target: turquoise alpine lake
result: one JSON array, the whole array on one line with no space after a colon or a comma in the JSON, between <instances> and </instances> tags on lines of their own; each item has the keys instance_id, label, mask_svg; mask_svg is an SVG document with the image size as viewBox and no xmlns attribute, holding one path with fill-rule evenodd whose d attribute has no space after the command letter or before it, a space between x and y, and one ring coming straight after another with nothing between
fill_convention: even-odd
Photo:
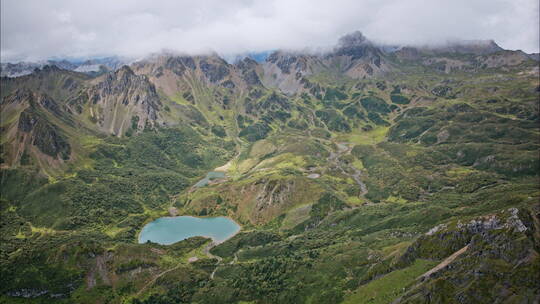
<instances>
[{"instance_id":1,"label":"turquoise alpine lake","mask_svg":"<svg viewBox=\"0 0 540 304\"><path fill-rule=\"evenodd\" d=\"M229 218L225 217L215 217L201 218L189 216L180 216L176 217L165 217L159 218L145 225L139 235L139 243L145 243L148 241L164 245L168 245L195 236L199 236L211 238L215 243L220 243L233 236L240 230L240 226L236 222Z\"/></svg>"},{"instance_id":2,"label":"turquoise alpine lake","mask_svg":"<svg viewBox=\"0 0 540 304\"><path fill-rule=\"evenodd\" d=\"M202 187L207 186L210 181L216 179L223 178L225 177L225 173L224 172L216 171L212 171L207 173L206 177L197 182L194 186L199 188Z\"/></svg>"}]
</instances>

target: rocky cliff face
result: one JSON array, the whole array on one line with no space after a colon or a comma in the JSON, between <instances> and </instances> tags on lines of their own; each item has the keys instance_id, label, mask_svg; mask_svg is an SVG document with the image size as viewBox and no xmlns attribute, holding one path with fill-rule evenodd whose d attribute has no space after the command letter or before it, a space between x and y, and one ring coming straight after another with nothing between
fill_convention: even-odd
<instances>
[{"instance_id":1,"label":"rocky cliff face","mask_svg":"<svg viewBox=\"0 0 540 304\"><path fill-rule=\"evenodd\" d=\"M141 74L148 75L151 82L155 84L158 89L163 91L168 96L174 96L180 91L196 91L198 87L197 83L205 87L216 88L222 88L235 91L244 90L259 83L256 68L256 64L244 61L238 65L233 65L228 63L216 55L198 56L184 56L172 54L168 54L149 58L135 63L131 66L137 74Z\"/></svg>"},{"instance_id":2,"label":"rocky cliff face","mask_svg":"<svg viewBox=\"0 0 540 304\"><path fill-rule=\"evenodd\" d=\"M305 76L308 76L319 70L319 67L323 64L317 56L297 53L293 53L280 51L276 51L269 56L263 66L264 73L263 80L263 84L268 87L276 88L287 94L291 94L305 90L306 90L304 83Z\"/></svg>"},{"instance_id":3,"label":"rocky cliff face","mask_svg":"<svg viewBox=\"0 0 540 304\"><path fill-rule=\"evenodd\" d=\"M158 125L162 122L159 115L161 105L155 86L150 82L146 76L136 75L131 68L124 66L118 71L107 74L96 84L89 89L86 93L89 99L90 115L90 120L96 123L99 129L110 134L118 136L122 136L129 130L137 131L143 129L148 126L151 127Z\"/></svg>"},{"instance_id":4,"label":"rocky cliff face","mask_svg":"<svg viewBox=\"0 0 540 304\"><path fill-rule=\"evenodd\" d=\"M405 62L407 66L420 67L443 74L455 71L477 71L493 69L506 70L528 65L533 62L530 56L520 51L504 51L492 41L478 41L451 44L436 48L407 47L398 49L380 47L371 42L358 31L341 38L333 50L324 54L313 54L279 51L272 53L262 65L247 57L231 65L215 54L200 56L185 56L170 54L155 56L92 79L87 75L62 69L57 66L73 69L65 62L60 62L37 69L30 75L14 78L2 78L2 97L12 94L18 89L23 88L47 97L40 106L48 113L55 116L68 125L83 124L90 129L118 136L130 135L149 127L187 123L193 123L204 128L222 129L226 124L227 111L234 109L239 113L246 114L256 127L261 126L260 118L268 111L260 111L261 107L272 109L281 107L281 99L271 100L269 91L276 89L287 95L305 93L316 98L336 98L333 80L345 77L349 79L369 79L402 72ZM433 88L432 93L438 97L445 98L458 97L450 91L448 84ZM291 109L284 108L278 113L269 113L286 119L283 113ZM25 111L23 119L36 115ZM266 125L258 129L267 132L271 129ZM53 154L59 151L57 147L48 150ZM236 125L235 117L229 119ZM48 141L56 142L52 136Z\"/></svg>"},{"instance_id":5,"label":"rocky cliff face","mask_svg":"<svg viewBox=\"0 0 540 304\"><path fill-rule=\"evenodd\" d=\"M26 89L20 89L2 100L2 118L12 123L2 125L3 141L2 147L4 151L2 158L7 166L17 164L26 165L38 162L45 162L53 167L71 158L71 146L66 136L58 125L69 121L66 111L53 99L46 95L32 92Z\"/></svg>"},{"instance_id":6,"label":"rocky cliff face","mask_svg":"<svg viewBox=\"0 0 540 304\"><path fill-rule=\"evenodd\" d=\"M332 62L341 62L341 68L344 74L356 79L368 78L381 75L388 71L389 69L383 57L382 51L368 40L359 32L355 32L341 38L337 47L332 54L329 54L327 58Z\"/></svg>"},{"instance_id":7,"label":"rocky cliff face","mask_svg":"<svg viewBox=\"0 0 540 304\"><path fill-rule=\"evenodd\" d=\"M50 123L45 119L41 118L38 113L35 112L31 109L26 109L20 114L18 127L21 132L26 133L22 138L28 136L28 142L37 147L43 153L56 159L68 160L70 157L70 146L65 137L60 132L59 128Z\"/></svg>"},{"instance_id":8,"label":"rocky cliff face","mask_svg":"<svg viewBox=\"0 0 540 304\"><path fill-rule=\"evenodd\" d=\"M466 40L464 41L459 41L449 42L445 44L432 47L426 47L420 48L422 51L429 52L436 54L465 54L482 55L486 55L498 52L504 50L492 40Z\"/></svg>"},{"instance_id":9,"label":"rocky cliff face","mask_svg":"<svg viewBox=\"0 0 540 304\"><path fill-rule=\"evenodd\" d=\"M540 262L538 249L540 220L538 216L539 206L537 205L529 209L512 208L493 214L464 221L460 220L436 226L413 244L400 259L409 263L418 258L433 258L448 259L421 277L417 285L412 288L400 299L399 303L435 302L451 299L458 303L484 303L511 300L518 302L535 302L534 294L538 294L537 278ZM522 292L525 288L529 292Z\"/></svg>"},{"instance_id":10,"label":"rocky cliff face","mask_svg":"<svg viewBox=\"0 0 540 304\"><path fill-rule=\"evenodd\" d=\"M473 41L464 41L449 43L443 45L431 47L411 47L409 46L400 48L394 52L391 52L391 56L395 56L397 59L411 63L420 64L440 71L446 73L463 70L471 72L475 72L488 69L496 69L500 68L505 69L523 64L535 59L535 57L520 51L504 50L492 40L477 40Z\"/></svg>"},{"instance_id":11,"label":"rocky cliff face","mask_svg":"<svg viewBox=\"0 0 540 304\"><path fill-rule=\"evenodd\" d=\"M355 32L351 34L343 36L333 51L323 54L315 54L295 53L279 51L273 53L269 56L264 64L264 85L271 87L275 87L287 94L291 94L299 92L308 91L315 86L308 80L309 76L324 71L331 74L338 75L346 75L354 79L370 78L381 75L390 70L389 66L384 59L384 55L380 49L367 39L359 32Z\"/></svg>"},{"instance_id":12,"label":"rocky cliff face","mask_svg":"<svg viewBox=\"0 0 540 304\"><path fill-rule=\"evenodd\" d=\"M262 85L259 75L261 72L261 68L257 62L250 58L246 58L236 63L236 67L241 75L241 76L248 86L258 86Z\"/></svg>"}]
</instances>

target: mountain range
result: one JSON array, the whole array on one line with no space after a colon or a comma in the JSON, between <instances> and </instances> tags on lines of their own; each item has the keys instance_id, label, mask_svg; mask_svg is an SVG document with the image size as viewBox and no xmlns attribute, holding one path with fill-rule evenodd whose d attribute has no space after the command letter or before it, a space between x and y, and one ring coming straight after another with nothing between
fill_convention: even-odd
<instances>
[{"instance_id":1,"label":"mountain range","mask_svg":"<svg viewBox=\"0 0 540 304\"><path fill-rule=\"evenodd\" d=\"M228 62L217 54L191 55L164 53L129 62L115 57L81 62L2 63L0 128L1 134L1 303L405 303L534 303L540 300L537 281L540 268L539 109L539 56L500 48L494 41L467 41L438 46L379 46L356 31L341 38L333 49L323 52L278 51ZM242 231L220 245L198 236L167 246L154 243L137 244L139 230L150 220L169 215L228 216L242 225ZM226 176L200 188L192 186L213 169L226 172Z\"/></svg>"},{"instance_id":2,"label":"mountain range","mask_svg":"<svg viewBox=\"0 0 540 304\"><path fill-rule=\"evenodd\" d=\"M95 75L120 68L123 64L128 63L128 60L117 57L104 57L102 58L96 58L84 60L69 60L65 59L59 60L50 60L34 62L1 63L0 68L0 76L11 77L18 77L30 74L36 69L40 69L47 65L51 66L55 66L62 69L75 71L89 74L95 76Z\"/></svg>"}]
</instances>

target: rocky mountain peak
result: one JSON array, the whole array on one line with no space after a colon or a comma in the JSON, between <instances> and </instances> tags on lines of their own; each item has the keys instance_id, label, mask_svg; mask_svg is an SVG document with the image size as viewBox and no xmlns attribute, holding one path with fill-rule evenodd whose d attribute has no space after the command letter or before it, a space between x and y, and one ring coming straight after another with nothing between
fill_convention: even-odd
<instances>
[{"instance_id":1,"label":"rocky mountain peak","mask_svg":"<svg viewBox=\"0 0 540 304\"><path fill-rule=\"evenodd\" d=\"M136 90L148 90L155 94L155 89L152 83L149 82L146 76L140 75L136 75L132 69L129 66L125 65L123 67L116 71L108 73L104 80L98 84L98 87L104 89L109 93L124 93L127 89Z\"/></svg>"},{"instance_id":2,"label":"rocky mountain peak","mask_svg":"<svg viewBox=\"0 0 540 304\"><path fill-rule=\"evenodd\" d=\"M124 66L117 71L108 73L101 81L90 88L87 94L92 104L101 109L93 112L92 120L96 122L99 129L103 130L112 134L120 136L129 130L136 131L140 129L144 129L146 125L154 125L158 118L158 114L161 103L155 87L145 75L137 75L129 66Z\"/></svg>"},{"instance_id":3,"label":"rocky mountain peak","mask_svg":"<svg viewBox=\"0 0 540 304\"><path fill-rule=\"evenodd\" d=\"M13 165L21 162L24 154L27 163L31 154L35 158L44 160L46 159L48 163L62 161L69 159L71 152L71 147L66 136L58 125L58 122L53 122L50 118L51 114L65 122L69 121L68 113L64 112L60 104L47 94L40 92L34 92L27 88L22 87L16 90L2 99L2 112L3 118L9 117L8 123L3 126L6 130L12 130L4 135L6 142L18 143L3 151L6 163Z\"/></svg>"},{"instance_id":4,"label":"rocky mountain peak","mask_svg":"<svg viewBox=\"0 0 540 304\"><path fill-rule=\"evenodd\" d=\"M306 55L291 53L280 51L276 51L269 55L266 61L277 65L283 73L289 74L293 72L306 70L307 67L306 62Z\"/></svg>"},{"instance_id":5,"label":"rocky mountain peak","mask_svg":"<svg viewBox=\"0 0 540 304\"><path fill-rule=\"evenodd\" d=\"M353 47L360 46L364 44L369 42L365 36L359 31L356 31L351 33L343 36L338 40L338 46L339 48L348 47Z\"/></svg>"},{"instance_id":6,"label":"rocky mountain peak","mask_svg":"<svg viewBox=\"0 0 540 304\"><path fill-rule=\"evenodd\" d=\"M213 55L209 56L202 57L199 61L199 67L206 79L208 79L211 83L215 83L219 82L223 79L230 74L229 68L229 64L217 55Z\"/></svg>"},{"instance_id":7,"label":"rocky mountain peak","mask_svg":"<svg viewBox=\"0 0 540 304\"><path fill-rule=\"evenodd\" d=\"M64 59L62 60L57 61L53 60L49 60L48 62L50 66L51 65L58 67L62 69L71 70L75 70L77 67L77 65Z\"/></svg>"},{"instance_id":8,"label":"rocky mountain peak","mask_svg":"<svg viewBox=\"0 0 540 304\"><path fill-rule=\"evenodd\" d=\"M239 70L242 75L242 77L247 84L250 85L260 85L261 83L260 79L256 71L256 70L259 65L256 61L248 57L246 57L236 63L235 62L235 67Z\"/></svg>"},{"instance_id":9,"label":"rocky mountain peak","mask_svg":"<svg viewBox=\"0 0 540 304\"><path fill-rule=\"evenodd\" d=\"M57 72L61 71L62 69L55 65L46 65L41 68L37 68L33 71L37 74L43 74Z\"/></svg>"},{"instance_id":10,"label":"rocky mountain peak","mask_svg":"<svg viewBox=\"0 0 540 304\"><path fill-rule=\"evenodd\" d=\"M437 53L445 52L450 53L468 53L478 55L485 55L504 50L492 40L463 40L461 41L456 41L450 42L445 45L436 47L429 48Z\"/></svg>"},{"instance_id":11,"label":"rocky mountain peak","mask_svg":"<svg viewBox=\"0 0 540 304\"><path fill-rule=\"evenodd\" d=\"M42 108L46 111L58 117L62 117L62 110L60 105L51 97L45 93L35 92L32 91L27 88L20 88L16 90L16 91L2 99L2 103L9 107L22 107L34 109Z\"/></svg>"},{"instance_id":12,"label":"rocky mountain peak","mask_svg":"<svg viewBox=\"0 0 540 304\"><path fill-rule=\"evenodd\" d=\"M186 69L194 70L197 67L193 58L189 56L172 56L167 58L164 67L170 70L174 73L179 76L182 76Z\"/></svg>"},{"instance_id":13,"label":"rocky mountain peak","mask_svg":"<svg viewBox=\"0 0 540 304\"><path fill-rule=\"evenodd\" d=\"M115 74L120 75L126 74L132 76L130 75L135 75L135 74L131 68L127 65L123 65Z\"/></svg>"},{"instance_id":14,"label":"rocky mountain peak","mask_svg":"<svg viewBox=\"0 0 540 304\"><path fill-rule=\"evenodd\" d=\"M353 60L355 60L364 57L371 57L375 56L378 57L381 52L378 48L373 45L361 32L357 31L350 34L348 34L340 38L337 46L334 50L334 53L330 55L345 56L349 56ZM381 61L378 58L377 61Z\"/></svg>"},{"instance_id":15,"label":"rocky mountain peak","mask_svg":"<svg viewBox=\"0 0 540 304\"><path fill-rule=\"evenodd\" d=\"M27 101L29 102L34 99L33 98L33 94L29 89L25 88L19 88L13 93L1 99L1 104L5 104L20 103Z\"/></svg>"},{"instance_id":16,"label":"rocky mountain peak","mask_svg":"<svg viewBox=\"0 0 540 304\"><path fill-rule=\"evenodd\" d=\"M248 57L246 57L242 59L235 63L236 67L237 67L242 70L248 69L249 68L253 68L257 66L258 64L256 61Z\"/></svg>"}]
</instances>

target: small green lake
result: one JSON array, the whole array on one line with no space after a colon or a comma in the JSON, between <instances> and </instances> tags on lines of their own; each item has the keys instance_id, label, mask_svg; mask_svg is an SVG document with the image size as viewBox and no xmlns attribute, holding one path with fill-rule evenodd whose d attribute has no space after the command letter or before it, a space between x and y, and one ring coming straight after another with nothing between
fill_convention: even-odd
<instances>
[{"instance_id":1,"label":"small green lake","mask_svg":"<svg viewBox=\"0 0 540 304\"><path fill-rule=\"evenodd\" d=\"M159 218L145 225L139 235L139 243L144 243L148 241L164 245L168 245L195 236L201 236L210 238L215 242L220 243L233 236L240 230L240 226L236 222L229 218L225 217L215 217L201 218L189 216L181 216L177 217L165 217Z\"/></svg>"},{"instance_id":2,"label":"small green lake","mask_svg":"<svg viewBox=\"0 0 540 304\"><path fill-rule=\"evenodd\" d=\"M203 187L207 185L211 180L223 178L225 177L225 173L223 172L216 171L212 171L207 173L206 177L197 182L194 186L197 187Z\"/></svg>"}]
</instances>

